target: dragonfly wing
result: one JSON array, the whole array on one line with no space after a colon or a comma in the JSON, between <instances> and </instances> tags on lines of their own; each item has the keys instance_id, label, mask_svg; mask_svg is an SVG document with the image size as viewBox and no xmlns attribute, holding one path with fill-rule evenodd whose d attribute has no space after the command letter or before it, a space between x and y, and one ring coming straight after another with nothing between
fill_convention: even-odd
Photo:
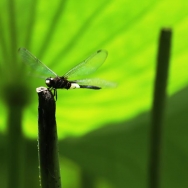
<instances>
[{"instance_id":1,"label":"dragonfly wing","mask_svg":"<svg viewBox=\"0 0 188 188\"><path fill-rule=\"evenodd\" d=\"M94 86L98 86L102 88L113 88L117 86L117 84L113 82L111 82L97 78L90 78L92 79L88 79L78 80L72 81L78 83L80 85L87 85Z\"/></svg>"},{"instance_id":2,"label":"dragonfly wing","mask_svg":"<svg viewBox=\"0 0 188 188\"><path fill-rule=\"evenodd\" d=\"M64 77L69 78L75 78L90 74L96 71L104 62L107 57L108 54L107 51L103 50L99 50L93 54L85 60L73 68L64 75Z\"/></svg>"},{"instance_id":3,"label":"dragonfly wing","mask_svg":"<svg viewBox=\"0 0 188 188\"><path fill-rule=\"evenodd\" d=\"M51 77L49 76L53 77L58 75L55 73L45 65L38 59L33 55L26 49L24 48L20 48L18 51L20 55L24 62L28 65L37 73L42 74L41 76L46 76Z\"/></svg>"}]
</instances>

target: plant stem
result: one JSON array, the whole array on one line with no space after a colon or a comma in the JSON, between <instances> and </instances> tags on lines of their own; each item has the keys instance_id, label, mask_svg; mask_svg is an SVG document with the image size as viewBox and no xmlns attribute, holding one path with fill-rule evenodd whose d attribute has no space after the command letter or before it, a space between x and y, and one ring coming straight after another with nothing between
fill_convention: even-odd
<instances>
[{"instance_id":1,"label":"plant stem","mask_svg":"<svg viewBox=\"0 0 188 188\"><path fill-rule=\"evenodd\" d=\"M162 29L160 34L159 43L157 62L156 75L154 89L154 94L152 111L151 130L151 138L150 143L151 143L149 163L149 188L159 188L160 186L160 179L161 165L162 135L162 130L164 114L165 101L166 97L166 90L168 74L169 65L170 53L171 41L171 37L172 33L170 29Z\"/></svg>"},{"instance_id":2,"label":"plant stem","mask_svg":"<svg viewBox=\"0 0 188 188\"><path fill-rule=\"evenodd\" d=\"M61 180L60 173L58 156L57 137L57 133L55 115L55 109L56 107L54 97L50 90L46 88L41 87L37 89L39 99L38 116L38 132L39 130L38 139L38 149L39 155L40 175L41 187L44 188L60 188L61 186Z\"/></svg>"},{"instance_id":3,"label":"plant stem","mask_svg":"<svg viewBox=\"0 0 188 188\"><path fill-rule=\"evenodd\" d=\"M24 140L22 132L22 119L23 107L21 106L22 107L11 105L13 106L7 106L9 107L8 120L8 128L7 132L8 138L8 144L7 148L8 156L7 155L8 161L8 188L16 187L20 187L21 188L23 184L23 166L25 158L24 155Z\"/></svg>"},{"instance_id":4,"label":"plant stem","mask_svg":"<svg viewBox=\"0 0 188 188\"><path fill-rule=\"evenodd\" d=\"M7 156L8 168L7 166L8 174L8 182L7 186L8 188L17 187L22 188L23 186L23 182L24 178L23 175L23 171L25 167L25 139L22 130L22 119L25 106L28 104L28 98L29 100L27 87L21 84L17 85L16 83L10 83L4 87L2 91L3 91L3 95L5 103L7 106L8 111L7 124L7 148L6 146L7 152Z\"/></svg>"}]
</instances>

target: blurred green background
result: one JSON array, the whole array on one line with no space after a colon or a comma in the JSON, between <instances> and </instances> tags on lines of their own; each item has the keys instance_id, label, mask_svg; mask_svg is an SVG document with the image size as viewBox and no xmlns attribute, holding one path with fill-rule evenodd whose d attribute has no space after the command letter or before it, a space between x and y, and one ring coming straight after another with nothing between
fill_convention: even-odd
<instances>
[{"instance_id":1,"label":"blurred green background","mask_svg":"<svg viewBox=\"0 0 188 188\"><path fill-rule=\"evenodd\" d=\"M148 179L148 167L150 112L152 103L157 51L159 34L162 27L172 27L173 36L167 93L168 93L163 132L163 140L161 174L161 179L160 183L162 188L188 187L187 175L188 171L188 136L188 57L188 37L187 33L188 27L188 2L184 0L177 1L163 0L158 1L152 0L148 1L112 0L91 1L83 0L79 1L73 0L42 1L32 0L1 0L0 5L0 119L0 167L0 187L12 187L10 182L15 178L19 187L39 187L37 139L37 118L38 99L35 91L36 87L45 86L45 80L26 76L25 66L20 59L17 51L19 47L25 47L60 76L77 64L99 49L106 49L109 54L107 59L103 66L91 76L115 82L118 84L118 88L95 91L91 90L59 90L56 108L56 117L58 129L62 182L63 187L70 188L122 188L126 187L133 188L146 188Z\"/></svg>"}]
</instances>

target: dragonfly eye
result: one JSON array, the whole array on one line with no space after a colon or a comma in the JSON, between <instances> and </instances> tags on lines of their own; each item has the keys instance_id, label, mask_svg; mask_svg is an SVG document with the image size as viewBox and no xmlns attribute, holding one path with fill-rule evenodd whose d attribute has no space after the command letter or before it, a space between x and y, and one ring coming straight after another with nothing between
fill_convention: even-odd
<instances>
[{"instance_id":1,"label":"dragonfly eye","mask_svg":"<svg viewBox=\"0 0 188 188\"><path fill-rule=\"evenodd\" d=\"M47 78L46 80L46 84L48 87L52 87L54 84L54 79L52 78Z\"/></svg>"}]
</instances>

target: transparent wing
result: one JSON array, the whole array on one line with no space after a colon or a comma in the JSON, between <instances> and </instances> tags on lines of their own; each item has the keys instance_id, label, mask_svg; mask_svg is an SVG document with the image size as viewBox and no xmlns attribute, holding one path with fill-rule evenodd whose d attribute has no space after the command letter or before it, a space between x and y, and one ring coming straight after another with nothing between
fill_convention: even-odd
<instances>
[{"instance_id":1,"label":"transparent wing","mask_svg":"<svg viewBox=\"0 0 188 188\"><path fill-rule=\"evenodd\" d=\"M103 50L99 50L93 54L85 60L73 68L64 75L64 77L69 78L74 78L79 77L90 74L96 71L104 62L107 57L108 54L107 51Z\"/></svg>"},{"instance_id":2,"label":"transparent wing","mask_svg":"<svg viewBox=\"0 0 188 188\"><path fill-rule=\"evenodd\" d=\"M117 84L113 82L111 82L97 78L92 78L90 79L76 80L75 82L81 85L85 85L98 86L102 88L112 88L117 87Z\"/></svg>"},{"instance_id":3,"label":"transparent wing","mask_svg":"<svg viewBox=\"0 0 188 188\"><path fill-rule=\"evenodd\" d=\"M54 77L58 75L51 70L38 59L33 55L26 49L24 48L20 48L18 51L24 62L28 65L37 73L41 74L41 76L52 77Z\"/></svg>"}]
</instances>

